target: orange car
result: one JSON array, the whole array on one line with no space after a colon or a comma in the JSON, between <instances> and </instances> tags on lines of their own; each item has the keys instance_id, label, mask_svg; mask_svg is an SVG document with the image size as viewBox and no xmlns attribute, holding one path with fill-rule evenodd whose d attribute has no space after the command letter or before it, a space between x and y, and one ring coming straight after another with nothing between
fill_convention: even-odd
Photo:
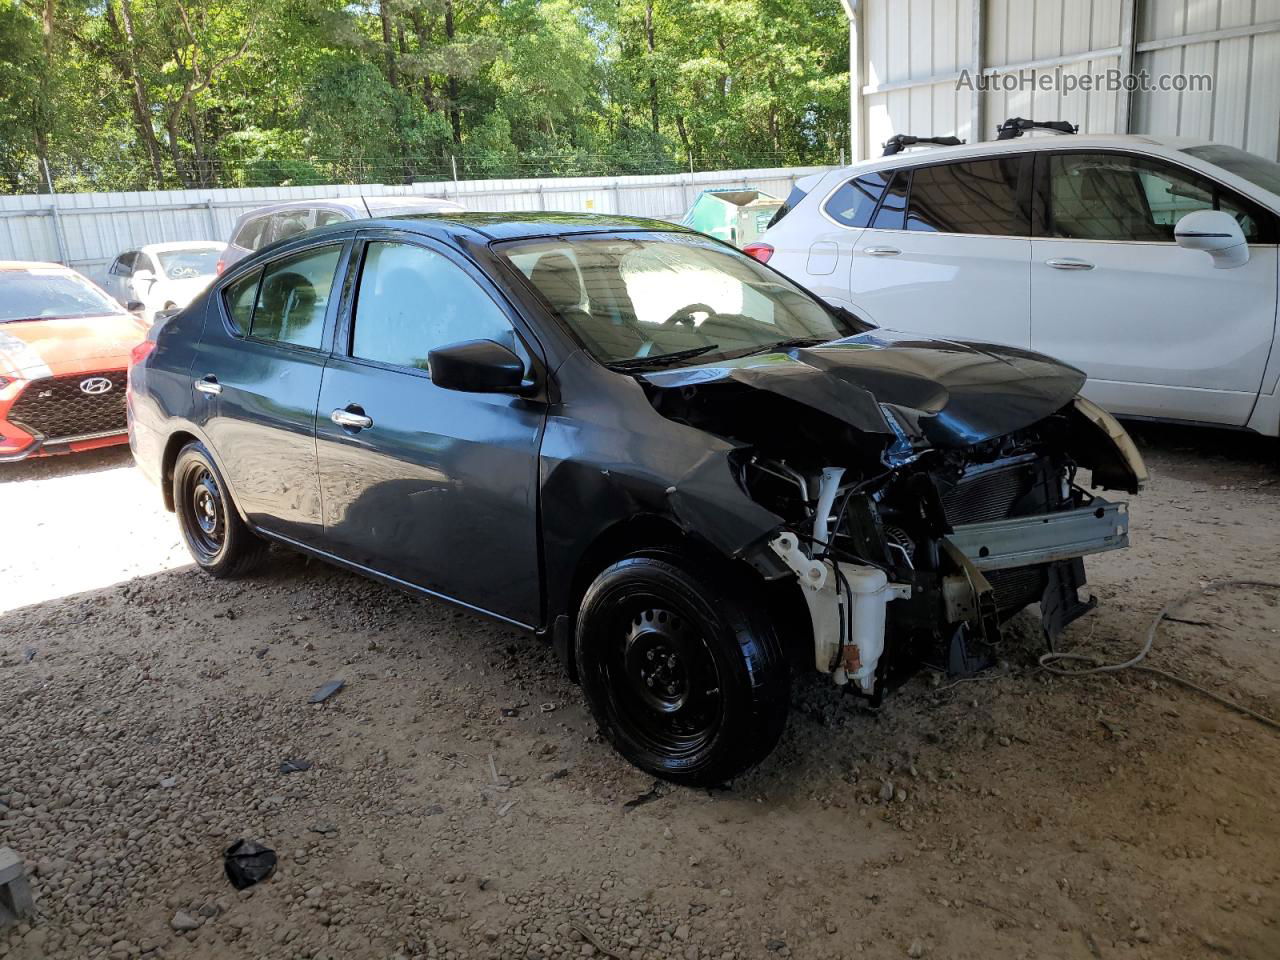
<instances>
[{"instance_id":1,"label":"orange car","mask_svg":"<svg viewBox=\"0 0 1280 960\"><path fill-rule=\"evenodd\" d=\"M101 289L71 269L52 263L0 261L0 462L79 451L126 442L126 372L132 350L143 341L148 326L127 311Z\"/></svg>"}]
</instances>

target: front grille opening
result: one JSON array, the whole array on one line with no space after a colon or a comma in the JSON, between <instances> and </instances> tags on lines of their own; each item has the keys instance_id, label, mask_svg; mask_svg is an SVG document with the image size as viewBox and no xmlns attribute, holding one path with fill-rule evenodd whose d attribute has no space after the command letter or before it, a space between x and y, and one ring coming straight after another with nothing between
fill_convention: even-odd
<instances>
[{"instance_id":1,"label":"front grille opening","mask_svg":"<svg viewBox=\"0 0 1280 960\"><path fill-rule=\"evenodd\" d=\"M126 372L121 370L38 379L29 383L10 411L8 419L28 432L52 442L89 435L123 432L126 428ZM109 388L102 391L102 381L109 382Z\"/></svg>"}]
</instances>

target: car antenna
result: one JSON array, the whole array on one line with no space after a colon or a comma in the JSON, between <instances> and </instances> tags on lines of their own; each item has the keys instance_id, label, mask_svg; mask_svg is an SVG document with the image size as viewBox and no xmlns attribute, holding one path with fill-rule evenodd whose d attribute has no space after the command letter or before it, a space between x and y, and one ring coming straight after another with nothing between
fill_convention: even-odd
<instances>
[{"instance_id":1,"label":"car antenna","mask_svg":"<svg viewBox=\"0 0 1280 960\"><path fill-rule=\"evenodd\" d=\"M362 193L360 196L362 203L365 207L368 218L372 219L373 217L371 209L368 204L367 199Z\"/></svg>"},{"instance_id":2,"label":"car antenna","mask_svg":"<svg viewBox=\"0 0 1280 960\"><path fill-rule=\"evenodd\" d=\"M903 134L898 134L893 136L883 144L884 151L882 156L892 156L910 147L917 146L958 146L963 144L967 141L952 136L940 137L921 137Z\"/></svg>"},{"instance_id":3,"label":"car antenna","mask_svg":"<svg viewBox=\"0 0 1280 960\"><path fill-rule=\"evenodd\" d=\"M1007 140L1021 137L1026 130L1039 129L1066 135L1073 135L1079 133L1079 127L1067 121L1050 121L1044 122L1029 120L1022 118L1009 118L997 127L997 140Z\"/></svg>"}]
</instances>

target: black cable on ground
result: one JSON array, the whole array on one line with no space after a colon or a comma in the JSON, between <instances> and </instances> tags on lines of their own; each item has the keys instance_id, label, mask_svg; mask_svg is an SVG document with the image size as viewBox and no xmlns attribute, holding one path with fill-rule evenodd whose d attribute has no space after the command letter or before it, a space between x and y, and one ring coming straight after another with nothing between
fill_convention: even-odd
<instances>
[{"instance_id":1,"label":"black cable on ground","mask_svg":"<svg viewBox=\"0 0 1280 960\"><path fill-rule=\"evenodd\" d=\"M1039 665L1048 672L1059 676L1074 677L1117 672L1128 669L1154 674L1200 694L1276 730L1280 730L1280 721L1257 712L1237 702L1221 696L1191 681L1162 669L1141 664L1152 648L1160 625L1176 611L1191 600L1224 588L1249 587L1280 590L1280 582L1246 579L1226 579L1208 583L1167 604L1150 624L1142 646L1133 657L1121 663L1106 663L1095 656L1065 652L1047 652L1039 658ZM1066 668L1055 665L1065 661L1088 664L1088 666Z\"/></svg>"}]
</instances>

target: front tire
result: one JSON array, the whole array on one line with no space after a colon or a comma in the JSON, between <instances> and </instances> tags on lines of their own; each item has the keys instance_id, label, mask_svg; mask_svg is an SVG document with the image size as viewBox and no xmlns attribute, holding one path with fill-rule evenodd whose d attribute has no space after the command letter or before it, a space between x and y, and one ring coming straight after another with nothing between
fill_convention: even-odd
<instances>
[{"instance_id":1,"label":"front tire","mask_svg":"<svg viewBox=\"0 0 1280 960\"><path fill-rule=\"evenodd\" d=\"M180 451L173 469L173 500L180 529L185 543L196 565L215 578L232 578L249 572L267 551L267 544L252 533L240 517L223 479L206 448L194 441Z\"/></svg>"},{"instance_id":2,"label":"front tire","mask_svg":"<svg viewBox=\"0 0 1280 960\"><path fill-rule=\"evenodd\" d=\"M727 577L707 575L705 564L695 565L680 556L634 555L610 566L588 587L579 612L574 651L582 687L602 733L627 760L658 777L689 786L714 786L726 782L763 759L776 744L784 728L789 700L789 670L773 625L758 606L747 599L747 586Z\"/></svg>"}]
</instances>

